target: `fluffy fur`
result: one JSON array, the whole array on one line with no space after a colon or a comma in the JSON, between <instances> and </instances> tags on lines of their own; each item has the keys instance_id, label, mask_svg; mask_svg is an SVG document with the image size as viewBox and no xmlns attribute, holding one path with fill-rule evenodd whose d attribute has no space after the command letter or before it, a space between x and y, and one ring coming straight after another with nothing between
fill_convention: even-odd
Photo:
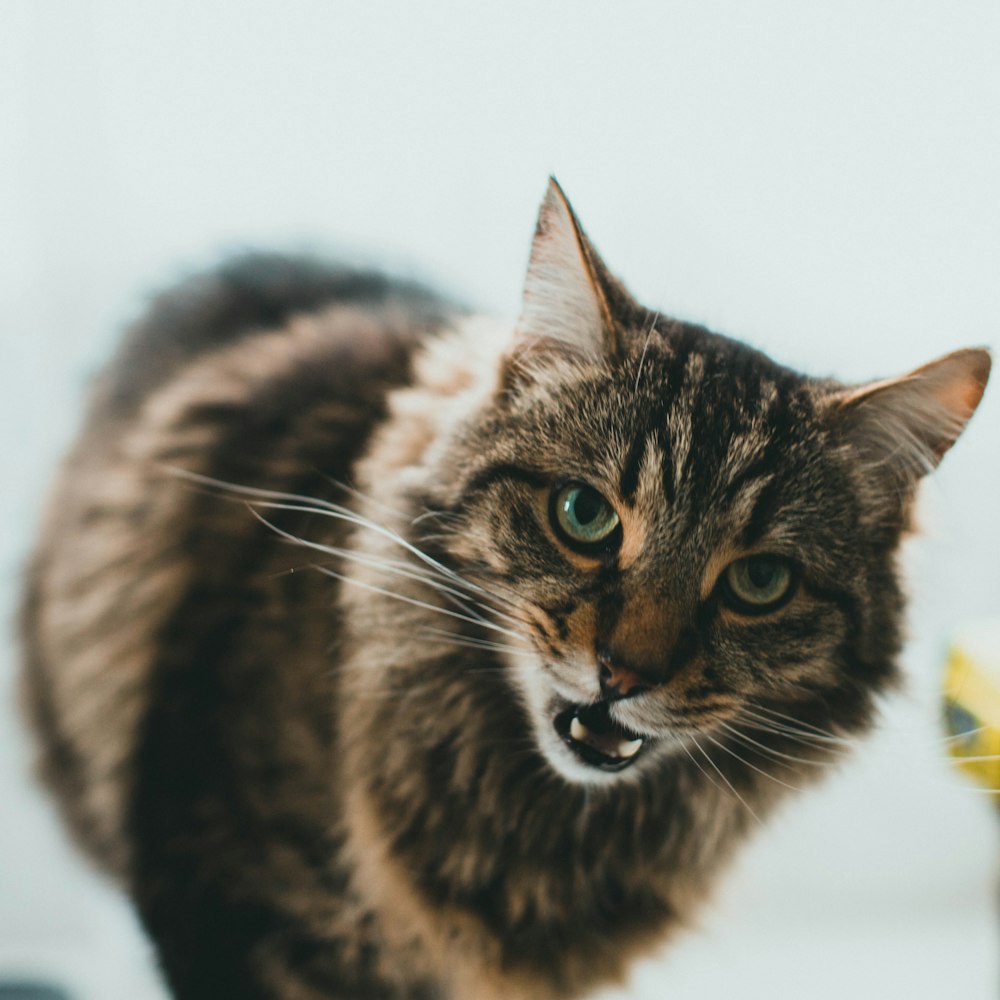
<instances>
[{"instance_id":1,"label":"fluffy fur","mask_svg":"<svg viewBox=\"0 0 1000 1000\"><path fill-rule=\"evenodd\" d=\"M133 896L174 994L185 1000L370 998L516 1000L575 997L624 976L630 960L684 925L750 828L871 724L874 698L895 682L902 604L894 560L918 478L939 461L977 405L990 369L986 351L960 351L904 377L855 388L794 373L743 344L641 308L601 262L558 186L551 184L533 243L523 314L514 332L463 313L416 287L282 257L248 257L163 295L130 333L116 361L97 384L86 425L57 482L28 574L23 613L26 703L39 738L41 769L78 841ZM563 528L576 483L597 492L617 525L601 544L579 544ZM734 567L788 573L781 599L760 605L734 597Z\"/></svg>"}]
</instances>

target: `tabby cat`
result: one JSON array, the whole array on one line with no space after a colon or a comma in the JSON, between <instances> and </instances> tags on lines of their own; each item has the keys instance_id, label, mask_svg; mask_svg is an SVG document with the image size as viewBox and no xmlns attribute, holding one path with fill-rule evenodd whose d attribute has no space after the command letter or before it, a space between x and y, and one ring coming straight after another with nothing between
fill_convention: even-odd
<instances>
[{"instance_id":1,"label":"tabby cat","mask_svg":"<svg viewBox=\"0 0 1000 1000\"><path fill-rule=\"evenodd\" d=\"M512 332L408 284L283 256L245 256L156 299L95 389L84 431L62 468L30 567L22 615L26 701L41 747L41 770L77 840L133 897L174 995L185 1000L390 1000L553 1000L622 981L631 961L686 924L746 834L871 723L875 697L896 682L902 602L894 559L919 478L939 462L979 403L991 364L986 350L960 350L904 376L855 387L799 375L741 343L642 308L602 263L557 184L550 183L533 241L521 317Z\"/></svg>"}]
</instances>

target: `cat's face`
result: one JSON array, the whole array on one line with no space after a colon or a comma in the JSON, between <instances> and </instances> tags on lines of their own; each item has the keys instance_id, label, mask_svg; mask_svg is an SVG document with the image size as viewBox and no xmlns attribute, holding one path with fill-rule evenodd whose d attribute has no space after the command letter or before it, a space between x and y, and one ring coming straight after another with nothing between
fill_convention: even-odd
<instances>
[{"instance_id":1,"label":"cat's face","mask_svg":"<svg viewBox=\"0 0 1000 1000\"><path fill-rule=\"evenodd\" d=\"M605 782L639 774L668 753L700 754L721 742L746 749L777 734L791 720L830 734L864 727L870 717L873 696L894 678L901 602L892 562L915 481L946 450L977 403L989 369L986 352L958 352L912 378L856 390L799 376L734 341L656 316L636 306L598 261L557 188L545 202L529 275L525 316L497 398L466 427L449 456L450 467L466 469L452 501L462 523L451 542L454 554L497 598L521 637L509 654L513 684L526 705L538 746L554 769L572 781Z\"/></svg>"}]
</instances>

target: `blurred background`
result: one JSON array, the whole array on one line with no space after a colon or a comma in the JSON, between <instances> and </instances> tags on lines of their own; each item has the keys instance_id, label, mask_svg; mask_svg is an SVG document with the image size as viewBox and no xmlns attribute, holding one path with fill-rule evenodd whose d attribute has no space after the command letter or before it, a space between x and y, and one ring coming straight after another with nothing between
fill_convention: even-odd
<instances>
[{"instance_id":1,"label":"blurred background","mask_svg":"<svg viewBox=\"0 0 1000 1000\"><path fill-rule=\"evenodd\" d=\"M76 857L29 777L29 747L15 710L16 651L10 623L24 559L48 479L77 422L87 382L150 292L229 250L249 246L316 247L427 279L492 313L514 318L537 207L550 171L558 176L604 257L644 303L744 338L788 364L850 380L898 373L957 347L1000 342L1000 5L987 2L537 3L224 2L183 0L158 5L109 0L5 0L0 6L0 434L5 465L0 507L0 804L0 980L44 975L83 1000L152 1000L161 996L148 946L123 900ZM995 998L1000 980L998 809L948 764L938 715L947 642L971 620L1000 613L1000 388L994 384L974 422L924 492L923 535L906 553L912 599L905 691L886 703L882 728L825 784L794 801L756 838L697 927L602 1000L739 998Z\"/></svg>"}]
</instances>

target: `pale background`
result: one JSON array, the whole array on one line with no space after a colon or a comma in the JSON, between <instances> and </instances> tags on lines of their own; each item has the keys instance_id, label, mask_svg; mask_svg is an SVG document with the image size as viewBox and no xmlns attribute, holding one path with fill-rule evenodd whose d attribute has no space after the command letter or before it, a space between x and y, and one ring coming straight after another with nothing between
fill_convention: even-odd
<instances>
[{"instance_id":1,"label":"pale background","mask_svg":"<svg viewBox=\"0 0 1000 1000\"><path fill-rule=\"evenodd\" d=\"M789 364L852 379L899 372L961 345L998 343L1000 316L1000 8L995 2L686 3L254 3L1 0L0 16L0 436L5 470L0 500L3 618L14 605L18 573L48 476L75 423L86 381L147 292L229 247L318 245L422 275L499 315L514 316L536 209L550 171L558 175L603 254L644 302L746 338ZM910 686L888 706L882 731L834 778L788 807L753 843L700 926L671 950L639 967L628 991L601 998L880 998L989 1000L998 994L998 817L985 798L950 771L937 724L940 673L946 642L966 620L999 612L1000 388L993 386L974 422L927 491L926 536L912 551L912 640L904 658ZM124 904L78 861L26 774L28 753L13 710L14 646L5 631L0 650L0 975L50 973L88 1000L141 1000L157 996L145 945Z\"/></svg>"}]
</instances>

